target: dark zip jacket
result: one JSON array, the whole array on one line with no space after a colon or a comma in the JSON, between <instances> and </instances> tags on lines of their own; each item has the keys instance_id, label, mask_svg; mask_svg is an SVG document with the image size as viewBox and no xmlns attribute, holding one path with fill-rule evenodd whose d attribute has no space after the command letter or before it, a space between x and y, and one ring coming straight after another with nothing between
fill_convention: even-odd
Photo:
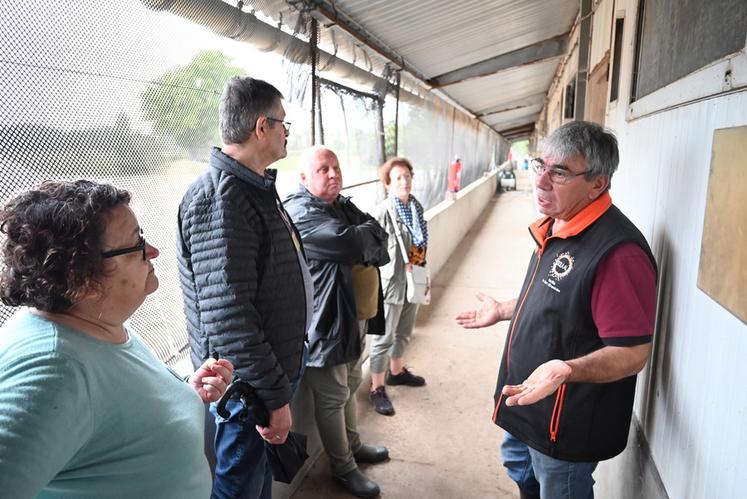
<instances>
[{"instance_id":1,"label":"dark zip jacket","mask_svg":"<svg viewBox=\"0 0 747 499\"><path fill-rule=\"evenodd\" d=\"M322 367L337 365L357 360L361 354L360 333L357 317L352 275L352 264L361 264L378 267L389 262L387 247L388 234L373 217L357 208L348 197L339 195L333 203L328 203L313 195L301 185L298 191L287 198L284 203L301 235L306 253L308 265L314 284L314 313L308 333L309 348L307 366ZM380 334L384 333L383 295L379 284L378 314L368 321L368 334Z\"/></svg>"},{"instance_id":2,"label":"dark zip jacket","mask_svg":"<svg viewBox=\"0 0 747 499\"><path fill-rule=\"evenodd\" d=\"M231 361L235 368L235 376L250 384L269 409L277 409L290 402L290 383L298 378L300 371L306 319L306 299L298 252L292 239L301 240L291 223L288 227L281 217L282 206L275 190L275 170L267 169L264 176L259 175L214 148L210 158L210 166L191 184L180 205L178 215L177 254L192 361L195 368L214 354Z\"/></svg>"},{"instance_id":3,"label":"dark zip jacket","mask_svg":"<svg viewBox=\"0 0 747 499\"><path fill-rule=\"evenodd\" d=\"M591 306L592 290L597 267L611 250L621 244L631 242L641 247L656 268L655 260L643 235L612 203L606 192L575 217L562 233L545 238L550 221L549 217L529 228L538 246L531 259L526 278L518 300L507 338L495 394L494 422L531 447L549 456L568 461L600 461L618 455L626 446L635 391L636 375L610 383L570 383L561 385L554 395L527 406L506 406L500 391L504 385L520 384L540 365L552 359L570 360L588 354L605 346L593 321Z\"/></svg>"}]
</instances>

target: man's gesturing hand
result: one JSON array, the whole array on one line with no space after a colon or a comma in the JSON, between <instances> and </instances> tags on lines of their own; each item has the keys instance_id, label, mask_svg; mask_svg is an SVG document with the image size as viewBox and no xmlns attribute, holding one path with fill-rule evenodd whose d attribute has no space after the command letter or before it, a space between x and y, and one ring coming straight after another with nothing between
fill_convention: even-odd
<instances>
[{"instance_id":1,"label":"man's gesturing hand","mask_svg":"<svg viewBox=\"0 0 747 499\"><path fill-rule=\"evenodd\" d=\"M505 385L502 390L502 394L509 397L506 400L506 406L521 405L529 405L541 400L555 392L561 384L567 380L572 371L571 367L565 362L559 359L555 359L542 364L520 385Z\"/></svg>"},{"instance_id":2,"label":"man's gesturing hand","mask_svg":"<svg viewBox=\"0 0 747 499\"><path fill-rule=\"evenodd\" d=\"M480 328L492 325L502 320L507 320L511 318L516 302L515 300L504 302L498 302L491 297L481 292L477 292L476 297L482 304L481 308L474 310L461 312L456 318L457 323L465 328Z\"/></svg>"}]
</instances>

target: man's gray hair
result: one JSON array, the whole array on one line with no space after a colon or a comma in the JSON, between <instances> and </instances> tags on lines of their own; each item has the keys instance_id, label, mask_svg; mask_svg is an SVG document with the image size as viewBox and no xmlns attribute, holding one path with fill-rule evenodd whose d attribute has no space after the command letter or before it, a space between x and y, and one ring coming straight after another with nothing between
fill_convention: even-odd
<instances>
[{"instance_id":1,"label":"man's gray hair","mask_svg":"<svg viewBox=\"0 0 747 499\"><path fill-rule=\"evenodd\" d=\"M248 77L232 77L226 83L220 100L219 111L219 123L221 138L224 144L239 144L246 141L254 129L258 118L270 114L278 102L283 99L282 94L273 86L265 81ZM269 126L276 125L272 121Z\"/></svg>"},{"instance_id":2,"label":"man's gray hair","mask_svg":"<svg viewBox=\"0 0 747 499\"><path fill-rule=\"evenodd\" d=\"M577 155L585 158L588 174L584 177L589 181L600 176L607 176L611 179L618 166L619 160L617 141L614 135L597 124L584 121L574 121L565 124L557 129L542 142L542 151L544 155L551 157L556 161L561 163Z\"/></svg>"}]
</instances>

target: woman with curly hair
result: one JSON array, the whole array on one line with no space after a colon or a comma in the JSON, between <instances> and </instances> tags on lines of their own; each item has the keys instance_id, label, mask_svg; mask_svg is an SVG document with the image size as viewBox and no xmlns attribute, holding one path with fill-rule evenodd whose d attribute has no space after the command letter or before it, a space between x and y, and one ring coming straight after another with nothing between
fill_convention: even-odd
<instances>
[{"instance_id":1,"label":"woman with curly hair","mask_svg":"<svg viewBox=\"0 0 747 499\"><path fill-rule=\"evenodd\" d=\"M393 415L395 411L383 384L419 387L425 385L425 379L410 372L405 365L404 355L414 327L418 304L408 302L406 295L406 274L409 266L425 264L428 235L427 225L424 219L422 206L412 194L413 167L409 161L401 156L389 160L379 168L379 176L389 196L377 208L375 217L389 235L388 244L390 263L380 268L384 299L385 335L373 337L370 349L370 366L372 382L369 398L376 412L385 415ZM398 240L398 233L402 236L404 245L408 250L406 255L402 254ZM399 231L394 227L396 223L399 227Z\"/></svg>"},{"instance_id":2,"label":"woman with curly hair","mask_svg":"<svg viewBox=\"0 0 747 499\"><path fill-rule=\"evenodd\" d=\"M211 477L203 446L204 403L219 399L233 375L233 367L227 360L208 360L184 383L149 351L125 322L159 284L151 261L159 251L147 242L129 205L130 193L112 186L82 180L73 182L48 181L10 200L0 211L0 229L5 236L0 273L0 297L6 305L23 307L0 328L0 495L17 498L34 497L163 497L204 499L210 496Z\"/></svg>"}]
</instances>

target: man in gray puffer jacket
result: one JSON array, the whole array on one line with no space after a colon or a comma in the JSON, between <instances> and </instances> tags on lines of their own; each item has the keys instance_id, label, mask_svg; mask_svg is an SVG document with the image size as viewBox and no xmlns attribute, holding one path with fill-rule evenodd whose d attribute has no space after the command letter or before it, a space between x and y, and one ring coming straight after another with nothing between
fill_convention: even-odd
<instances>
[{"instance_id":1,"label":"man in gray puffer jacket","mask_svg":"<svg viewBox=\"0 0 747 499\"><path fill-rule=\"evenodd\" d=\"M376 497L380 487L358 470L356 462L375 463L389 458L387 448L362 444L356 428L355 392L361 382L361 357L366 330L372 326L368 333L383 333L383 296L377 267L389 261L387 246L388 235L375 219L355 206L350 199L340 194L342 179L338 158L330 149L319 146L305 151L301 159L301 185L298 191L287 198L285 204L301 234L315 288L314 313L309 330L309 356L302 384L312 391L317 426L332 469L333 477L350 493L359 497Z\"/></svg>"},{"instance_id":2,"label":"man in gray puffer jacket","mask_svg":"<svg viewBox=\"0 0 747 499\"><path fill-rule=\"evenodd\" d=\"M269 426L262 427L239 401L228 401L229 419L216 416L216 463L212 498L271 498L272 477L266 458L264 441L279 444L285 441L291 425L290 402L301 373L305 333L312 309L313 288L298 234L278 197L275 187L275 170L267 169L270 164L286 155L287 124L279 92L265 81L234 77L227 82L220 103L220 127L224 148L213 148L209 167L190 186L180 205L177 252L192 359L195 366L214 354L234 363L236 377L254 387L270 414Z\"/></svg>"}]
</instances>

